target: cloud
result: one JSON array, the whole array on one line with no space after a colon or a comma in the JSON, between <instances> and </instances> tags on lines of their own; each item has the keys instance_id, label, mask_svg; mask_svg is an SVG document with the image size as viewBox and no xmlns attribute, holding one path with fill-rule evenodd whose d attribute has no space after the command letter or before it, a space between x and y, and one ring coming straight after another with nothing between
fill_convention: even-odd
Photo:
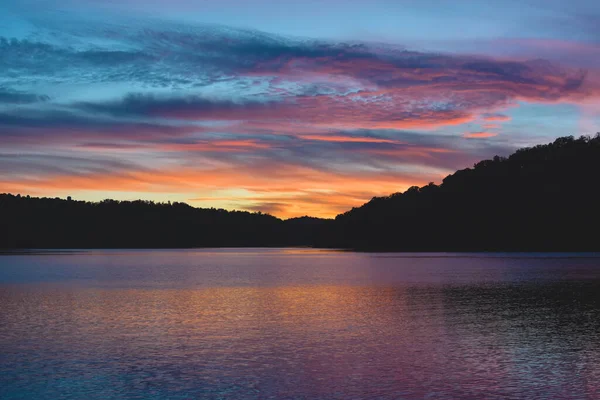
<instances>
[{"instance_id":1,"label":"cloud","mask_svg":"<svg viewBox=\"0 0 600 400\"><path fill-rule=\"evenodd\" d=\"M156 148L164 151L187 152L201 152L208 153L219 152L232 153L253 153L261 149L270 149L274 147L274 145L267 142L253 139L234 139L230 140L216 139L208 140L193 142L158 144Z\"/></svg>"},{"instance_id":2,"label":"cloud","mask_svg":"<svg viewBox=\"0 0 600 400\"><path fill-rule=\"evenodd\" d=\"M497 129L501 127L501 125L492 123L486 123L488 124L483 124L482 127L487 130L493 129Z\"/></svg>"},{"instance_id":3,"label":"cloud","mask_svg":"<svg viewBox=\"0 0 600 400\"><path fill-rule=\"evenodd\" d=\"M248 196L233 196L231 200L235 207L236 202L242 201L235 208L251 209L264 203L276 203L271 198L287 198L287 211L278 215L287 216L310 213L323 216L332 215L351 205L358 205L367 200L375 193L382 195L391 191L402 190L416 182L413 177L397 173L383 175L375 173L347 174L320 171L316 169L286 164L273 166L269 165L255 165L251 168L220 168L209 170L201 170L193 168L161 169L140 169L130 166L125 170L105 171L71 174L60 171L55 174L40 175L32 178L8 179L4 176L0 181L0 192L8 191L26 194L56 194L79 193L88 194L94 192L105 194L124 192L175 193L192 193L196 191L223 189L233 189L249 193ZM361 186L362 194L359 198L349 199L348 192L355 190L356 186ZM322 200L320 209L316 209L314 201L317 197ZM211 199L210 204L196 203L198 205L215 206L215 200ZM338 204L339 197L346 199ZM307 193L317 193L309 197ZM297 211L289 212L290 208Z\"/></svg>"},{"instance_id":4,"label":"cloud","mask_svg":"<svg viewBox=\"0 0 600 400\"><path fill-rule=\"evenodd\" d=\"M128 95L123 100L96 104L75 104L77 108L90 112L103 112L112 116L134 116L158 119L177 119L185 121L248 121L293 122L319 126L341 128L393 128L402 129L423 127L428 128L447 125L456 125L471 121L474 117L466 111L447 109L430 109L426 105L405 107L400 104L395 105L393 100L370 101L364 98L319 95L315 96L297 96L278 101L265 102L244 99L236 102L195 97L181 98L162 98L146 95Z\"/></svg>"},{"instance_id":5,"label":"cloud","mask_svg":"<svg viewBox=\"0 0 600 400\"><path fill-rule=\"evenodd\" d=\"M15 184L20 182L27 186L35 187L36 183L43 182L47 179L53 179L58 176L65 176L67 185L70 179L83 178L91 175L120 174L131 169L143 169L142 167L132 162L121 160L110 156L94 155L82 155L78 156L61 154L48 154L27 152L25 153L0 153L0 174L5 182L11 181Z\"/></svg>"},{"instance_id":6,"label":"cloud","mask_svg":"<svg viewBox=\"0 0 600 400\"><path fill-rule=\"evenodd\" d=\"M476 139L489 138L494 137L498 135L497 133L491 132L482 131L480 132L468 132L464 133L463 137L467 138Z\"/></svg>"},{"instance_id":7,"label":"cloud","mask_svg":"<svg viewBox=\"0 0 600 400\"><path fill-rule=\"evenodd\" d=\"M511 119L510 117L502 114L486 113L482 116L485 121L499 121L503 122L506 121L510 121Z\"/></svg>"},{"instance_id":8,"label":"cloud","mask_svg":"<svg viewBox=\"0 0 600 400\"><path fill-rule=\"evenodd\" d=\"M462 131L467 138L491 138L498 123L511 120L502 111L518 102L544 103L561 102L592 102L600 91L590 72L541 60L511 59L407 50L397 45L334 42L288 38L256 31L140 20L125 23L117 18L109 24L87 19L39 29L20 39L0 38L0 70L11 72L0 75L0 190L35 193L125 196L129 193L178 194L194 200L196 205L218 205L270 212L283 216L306 215L332 216L372 198L431 181L438 181L449 172L497 154L506 155L515 148L508 133L490 140L463 140ZM228 190L233 194L217 198L210 194ZM482 128L472 127L483 120Z\"/></svg>"},{"instance_id":9,"label":"cloud","mask_svg":"<svg viewBox=\"0 0 600 400\"><path fill-rule=\"evenodd\" d=\"M584 95L585 72L575 69L565 69L541 60L517 61L498 60L493 58L408 51L400 47L371 45L364 43L335 43L323 41L291 39L254 31L169 24L157 25L123 24L118 31L114 27L95 26L98 36L106 41L106 31L110 32L110 46L75 48L67 42L50 44L43 41L3 39L0 44L6 68L13 70L12 78L3 78L7 85L46 79L60 86L66 84L126 83L130 88L192 91L217 85L230 88L233 100L215 100L194 94L165 96L136 93L103 103L84 101L79 105L88 110L116 115L177 116L184 118L203 118L212 115L226 119L247 117L257 107L259 118L298 118L304 121L322 123L326 119L342 119L357 114L364 120L375 111L380 125L408 127L412 118L427 121L426 125L440 125L447 121L465 121L480 109L495 107L520 99L552 101ZM320 118L312 115L317 107L324 115ZM252 93L257 83L263 86L257 93ZM20 56L28 53L37 55L34 59ZM122 48L115 51L115 41Z\"/></svg>"},{"instance_id":10,"label":"cloud","mask_svg":"<svg viewBox=\"0 0 600 400\"><path fill-rule=\"evenodd\" d=\"M448 165L468 166L488 154L508 154L507 147L499 152L498 144L474 143L461 151L456 137L426 137L416 134L406 133L399 138L408 144L371 143L317 142L325 147L310 148L308 153L298 153L304 146L286 148L283 156L268 154L272 149L245 150L216 153L215 163L206 163L203 158L187 158L185 147L177 151L177 164L162 163L159 157L149 164L121 161L118 154L111 151L103 155L92 153L86 157L42 156L38 154L19 154L3 159L5 173L0 181L0 192L7 191L38 195L75 195L86 198L122 197L124 193L147 193L151 196L184 195L196 206L212 206L272 212L281 217L312 215L330 217L367 201L372 197L404 190L411 186L431 181L438 182L449 172ZM207 195L216 191L233 191L231 195L218 198ZM382 137L390 132L371 133L361 132L366 137ZM249 158L239 159L239 154L250 154ZM204 199L198 197L202 192L207 194ZM346 136L356 136L359 132L355 132ZM436 143L440 148L430 147ZM349 164L356 168L347 169ZM192 149L198 151L192 142Z\"/></svg>"},{"instance_id":11,"label":"cloud","mask_svg":"<svg viewBox=\"0 0 600 400\"><path fill-rule=\"evenodd\" d=\"M399 144L400 142L392 139L372 137L366 136L354 136L332 135L323 135L311 134L309 135L299 135L299 138L309 141L320 141L338 143L380 143Z\"/></svg>"},{"instance_id":12,"label":"cloud","mask_svg":"<svg viewBox=\"0 0 600 400\"><path fill-rule=\"evenodd\" d=\"M163 122L140 122L110 119L76 113L68 110L54 109L35 109L28 108L0 112L0 143L7 144L21 144L56 145L94 139L102 140L139 141L179 137L206 130L202 126L180 125L174 125Z\"/></svg>"},{"instance_id":13,"label":"cloud","mask_svg":"<svg viewBox=\"0 0 600 400\"><path fill-rule=\"evenodd\" d=\"M250 114L258 110L267 109L273 106L273 102L266 102L242 100L238 101L203 98L198 96L178 97L160 97L149 94L129 94L121 100L102 103L85 102L73 105L78 108L90 112L105 113L114 116L135 116L158 117L185 117L192 115L197 119L227 119L231 116Z\"/></svg>"},{"instance_id":14,"label":"cloud","mask_svg":"<svg viewBox=\"0 0 600 400\"><path fill-rule=\"evenodd\" d=\"M3 89L0 86L0 104L25 104L32 103L49 101L50 100L49 96L36 94Z\"/></svg>"}]
</instances>

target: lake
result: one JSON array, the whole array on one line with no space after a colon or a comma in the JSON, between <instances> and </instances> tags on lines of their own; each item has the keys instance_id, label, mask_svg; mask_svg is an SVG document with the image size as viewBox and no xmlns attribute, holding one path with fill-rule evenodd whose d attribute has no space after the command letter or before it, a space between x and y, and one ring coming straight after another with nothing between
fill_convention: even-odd
<instances>
[{"instance_id":1,"label":"lake","mask_svg":"<svg viewBox=\"0 0 600 400\"><path fill-rule=\"evenodd\" d=\"M373 254L302 249L211 249L203 250L108 250L48 252L0 255L0 399L402 399L443 398L465 399L556 398L583 399L600 397L600 257L590 254Z\"/></svg>"}]
</instances>

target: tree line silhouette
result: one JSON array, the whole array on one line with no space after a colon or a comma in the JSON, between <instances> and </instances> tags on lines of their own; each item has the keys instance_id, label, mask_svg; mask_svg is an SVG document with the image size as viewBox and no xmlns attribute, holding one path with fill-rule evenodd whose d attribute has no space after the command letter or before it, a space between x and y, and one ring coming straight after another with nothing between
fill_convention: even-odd
<instances>
[{"instance_id":1,"label":"tree line silhouette","mask_svg":"<svg viewBox=\"0 0 600 400\"><path fill-rule=\"evenodd\" d=\"M593 137L562 137L550 144L521 149L507 158L498 156L447 176L440 185L431 184L421 187L411 187L406 192L375 198L363 205L335 218L335 236L338 246L365 250L466 251L567 251L600 250L599 234L600 222L600 133Z\"/></svg>"},{"instance_id":2,"label":"tree line silhouette","mask_svg":"<svg viewBox=\"0 0 600 400\"><path fill-rule=\"evenodd\" d=\"M235 247L291 246L298 243L292 230L286 229L287 225L300 225L295 221L285 222L268 214L210 209L195 208L183 203L157 203L149 201L127 201L105 200L98 203L55 198L35 198L2 194L0 198L0 215L3 227L0 233L0 248L138 248Z\"/></svg>"},{"instance_id":3,"label":"tree line silhouette","mask_svg":"<svg viewBox=\"0 0 600 400\"><path fill-rule=\"evenodd\" d=\"M378 197L331 220L306 217L284 220L262 213L195 208L183 203L156 203L148 201L125 201L105 200L98 203L5 194L0 195L0 248L125 248L258 247L306 246L375 251L600 251L600 179L600 133L593 137L562 137L550 144L521 149L506 158L497 156L446 177L440 185L430 184L385 197Z\"/></svg>"}]
</instances>

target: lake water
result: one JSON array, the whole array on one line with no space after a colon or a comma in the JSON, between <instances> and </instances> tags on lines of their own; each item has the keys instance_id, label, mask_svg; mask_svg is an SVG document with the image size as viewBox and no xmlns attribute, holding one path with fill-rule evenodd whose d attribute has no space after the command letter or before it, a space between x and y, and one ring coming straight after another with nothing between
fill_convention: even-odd
<instances>
[{"instance_id":1,"label":"lake water","mask_svg":"<svg viewBox=\"0 0 600 400\"><path fill-rule=\"evenodd\" d=\"M528 398L600 399L600 258L593 255L497 254L370 254L294 249L232 249L224 250L103 251L0 255L0 399L317 399Z\"/></svg>"}]
</instances>

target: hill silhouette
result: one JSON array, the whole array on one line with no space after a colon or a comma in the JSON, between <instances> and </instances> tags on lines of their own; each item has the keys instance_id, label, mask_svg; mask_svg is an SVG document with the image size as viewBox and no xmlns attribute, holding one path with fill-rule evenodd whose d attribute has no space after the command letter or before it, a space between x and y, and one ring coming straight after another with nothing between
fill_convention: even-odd
<instances>
[{"instance_id":1,"label":"hill silhouette","mask_svg":"<svg viewBox=\"0 0 600 400\"><path fill-rule=\"evenodd\" d=\"M298 218L284 221L268 214L226 210L194 208L184 203L156 203L149 201L125 201L105 200L98 203L50 198L36 198L2 193L0 197L0 216L3 228L0 232L0 248L175 248L198 247L262 247L310 245L316 224L327 221L314 218Z\"/></svg>"},{"instance_id":2,"label":"hill silhouette","mask_svg":"<svg viewBox=\"0 0 600 400\"><path fill-rule=\"evenodd\" d=\"M600 133L593 137L562 137L550 144L519 150L507 158L497 156L446 177L440 185L430 184L385 197L378 197L331 220L306 217L282 220L268 214L196 208L183 203L157 203L146 201L123 201L107 200L97 203L6 194L0 195L0 248L127 248L307 246L382 251L600 251L598 238L600 226Z\"/></svg>"},{"instance_id":3,"label":"hill silhouette","mask_svg":"<svg viewBox=\"0 0 600 400\"><path fill-rule=\"evenodd\" d=\"M600 250L599 234L600 220L600 133L593 137L562 137L550 144L521 149L507 158L498 156L447 176L440 185L431 184L421 187L411 187L406 192L375 198L364 205L336 217L334 225L335 229L336 246L365 250L456 251L587 251Z\"/></svg>"}]
</instances>

